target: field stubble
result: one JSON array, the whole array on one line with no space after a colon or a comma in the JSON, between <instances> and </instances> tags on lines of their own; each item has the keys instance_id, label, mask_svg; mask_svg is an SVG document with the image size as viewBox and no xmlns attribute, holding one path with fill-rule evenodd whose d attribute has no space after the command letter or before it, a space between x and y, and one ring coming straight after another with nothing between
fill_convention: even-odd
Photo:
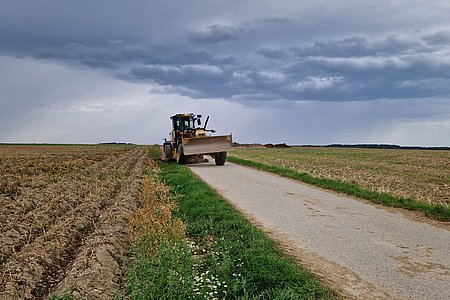
<instances>
[{"instance_id":1,"label":"field stubble","mask_svg":"<svg viewBox=\"0 0 450 300\"><path fill-rule=\"evenodd\" d=\"M146 165L148 148L143 147L69 146L1 146L0 151L0 246L0 262L1 270L0 299L39 299L44 298L55 292L62 294L67 287L74 289L73 295L93 299L111 298L121 284L122 276L122 263L129 246L126 217L138 207L140 178Z\"/></svg>"},{"instance_id":2,"label":"field stubble","mask_svg":"<svg viewBox=\"0 0 450 300\"><path fill-rule=\"evenodd\" d=\"M289 169L316 177L337 180L358 185L376 191L406 198L410 198L430 204L440 204L446 206L450 206L450 151L409 150L360 149L338 148L301 147L292 147L281 149L253 148L236 148L230 153L235 157Z\"/></svg>"}]
</instances>

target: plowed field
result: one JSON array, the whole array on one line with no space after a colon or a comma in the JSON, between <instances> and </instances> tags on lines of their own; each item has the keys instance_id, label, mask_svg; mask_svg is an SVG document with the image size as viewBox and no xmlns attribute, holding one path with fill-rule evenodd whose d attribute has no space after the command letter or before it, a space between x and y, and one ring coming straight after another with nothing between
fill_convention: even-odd
<instances>
[{"instance_id":1,"label":"plowed field","mask_svg":"<svg viewBox=\"0 0 450 300\"><path fill-rule=\"evenodd\" d=\"M1 268L0 299L43 299L55 293L61 294L68 288L72 289L72 294L82 299L110 299L116 294L122 279L122 268L126 254L129 250L129 239L127 229L127 216L138 207L140 179L146 166L148 148L128 146L0 146L0 264Z\"/></svg>"}]
</instances>

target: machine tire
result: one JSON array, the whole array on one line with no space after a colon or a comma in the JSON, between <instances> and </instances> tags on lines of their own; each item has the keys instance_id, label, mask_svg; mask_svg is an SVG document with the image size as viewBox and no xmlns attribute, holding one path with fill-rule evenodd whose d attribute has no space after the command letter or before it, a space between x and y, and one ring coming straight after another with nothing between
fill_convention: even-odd
<instances>
[{"instance_id":1,"label":"machine tire","mask_svg":"<svg viewBox=\"0 0 450 300\"><path fill-rule=\"evenodd\" d=\"M186 162L186 158L184 154L183 147L181 144L178 147L177 159L177 163L180 164L185 164Z\"/></svg>"},{"instance_id":2,"label":"machine tire","mask_svg":"<svg viewBox=\"0 0 450 300\"><path fill-rule=\"evenodd\" d=\"M164 147L164 151L165 159L168 160L172 158L172 149L170 144L165 144Z\"/></svg>"},{"instance_id":3,"label":"machine tire","mask_svg":"<svg viewBox=\"0 0 450 300\"><path fill-rule=\"evenodd\" d=\"M227 152L218 152L215 156L215 164L219 166L223 166L225 163L227 155Z\"/></svg>"}]
</instances>

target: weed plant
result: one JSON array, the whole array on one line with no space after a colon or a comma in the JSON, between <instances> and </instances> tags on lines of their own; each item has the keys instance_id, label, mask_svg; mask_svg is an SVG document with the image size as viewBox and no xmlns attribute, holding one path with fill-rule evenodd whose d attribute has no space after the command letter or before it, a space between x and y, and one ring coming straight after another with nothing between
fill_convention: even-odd
<instances>
[{"instance_id":1,"label":"weed plant","mask_svg":"<svg viewBox=\"0 0 450 300\"><path fill-rule=\"evenodd\" d=\"M75 298L72 294L71 296L72 290L73 289L68 289L62 294L53 295L48 299L51 300L76 300L76 296Z\"/></svg>"}]
</instances>

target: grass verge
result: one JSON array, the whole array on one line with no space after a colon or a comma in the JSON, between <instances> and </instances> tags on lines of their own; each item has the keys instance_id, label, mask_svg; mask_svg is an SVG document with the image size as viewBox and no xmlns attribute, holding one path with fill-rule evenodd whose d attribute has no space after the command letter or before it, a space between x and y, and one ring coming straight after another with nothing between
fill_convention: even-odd
<instances>
[{"instance_id":1,"label":"grass verge","mask_svg":"<svg viewBox=\"0 0 450 300\"><path fill-rule=\"evenodd\" d=\"M274 242L253 226L213 190L200 180L184 166L173 164L155 164L160 150L155 148L151 154L154 159L144 177L142 187L142 206L129 217L129 229L131 241L133 245L133 254L126 273L125 288L122 298L129 299L335 299L340 298L334 291L325 286L310 272L297 266L294 260L282 254Z\"/></svg>"},{"instance_id":2,"label":"grass verge","mask_svg":"<svg viewBox=\"0 0 450 300\"><path fill-rule=\"evenodd\" d=\"M193 277L192 270L193 260L186 239L185 225L182 221L174 217L172 213L176 206L171 195L169 188L156 178L160 168L152 160L143 179L141 190L142 206L129 217L129 231L133 249L131 262L126 272L125 289L125 299L189 299L193 293Z\"/></svg>"},{"instance_id":3,"label":"grass verge","mask_svg":"<svg viewBox=\"0 0 450 300\"><path fill-rule=\"evenodd\" d=\"M278 248L276 244L246 220L220 196L199 179L187 167L174 164L161 164L161 171L157 177L169 186L178 206L175 212L176 217L182 220L186 226L186 233L193 263L192 268L193 289L191 299L334 299L338 298L336 293L323 285L315 276L308 271L299 267L292 259L284 255Z\"/></svg>"},{"instance_id":4,"label":"grass verge","mask_svg":"<svg viewBox=\"0 0 450 300\"><path fill-rule=\"evenodd\" d=\"M290 169L267 165L262 163L252 161L231 156L227 158L230 162L232 162L251 167L277 174L281 176L297 180L323 188L341 192L349 195L358 197L377 203L393 207L398 207L423 212L428 216L443 221L450 222L450 207L445 206L438 204L429 204L417 201L413 199L394 196L390 194L377 192L361 187L357 185L336 180L314 177L305 173L300 173Z\"/></svg>"}]
</instances>

